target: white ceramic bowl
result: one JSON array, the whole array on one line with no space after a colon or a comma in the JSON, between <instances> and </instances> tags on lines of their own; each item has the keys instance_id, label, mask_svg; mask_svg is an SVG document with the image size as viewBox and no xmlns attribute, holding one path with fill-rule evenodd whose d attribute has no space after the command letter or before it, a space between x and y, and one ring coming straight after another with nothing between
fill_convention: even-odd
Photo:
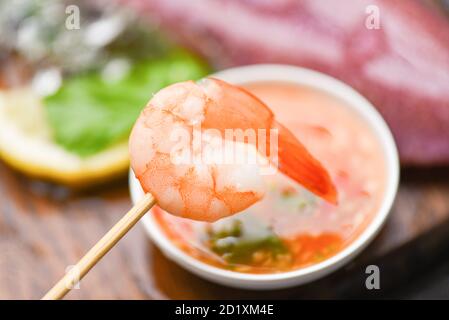
<instances>
[{"instance_id":1,"label":"white ceramic bowl","mask_svg":"<svg viewBox=\"0 0 449 320\"><path fill-rule=\"evenodd\" d=\"M384 197L381 206L372 221L367 227L352 243L339 253L319 263L303 268L287 272L271 274L251 274L241 273L225 270L209 265L189 256L173 244L164 234L151 214L146 215L141 219L145 229L152 240L167 257L198 276L220 284L235 287L251 289L270 289L283 288L303 284L322 277L337 269L353 258L364 248L369 244L381 228L389 213L397 191L399 176L399 166L397 150L392 135L383 119L372 105L362 96L349 86L329 76L307 69L284 65L270 65L264 64L239 67L230 69L216 73L213 76L234 84L240 84L259 81L287 81L320 89L344 100L350 108L359 113L376 135L383 147L385 157L387 173L387 180ZM131 197L134 204L143 194L143 190L131 170L129 177Z\"/></svg>"}]
</instances>

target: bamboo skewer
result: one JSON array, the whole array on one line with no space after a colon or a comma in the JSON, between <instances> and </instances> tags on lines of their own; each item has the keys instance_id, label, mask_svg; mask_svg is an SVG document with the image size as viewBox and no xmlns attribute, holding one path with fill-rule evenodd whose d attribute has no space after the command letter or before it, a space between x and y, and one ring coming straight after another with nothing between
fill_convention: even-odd
<instances>
[{"instance_id":1,"label":"bamboo skewer","mask_svg":"<svg viewBox=\"0 0 449 320\"><path fill-rule=\"evenodd\" d=\"M127 232L131 229L156 202L155 198L149 193L148 193L132 208L106 233L81 259L78 263L65 274L44 296L41 300L55 300L63 298L88 272Z\"/></svg>"}]
</instances>

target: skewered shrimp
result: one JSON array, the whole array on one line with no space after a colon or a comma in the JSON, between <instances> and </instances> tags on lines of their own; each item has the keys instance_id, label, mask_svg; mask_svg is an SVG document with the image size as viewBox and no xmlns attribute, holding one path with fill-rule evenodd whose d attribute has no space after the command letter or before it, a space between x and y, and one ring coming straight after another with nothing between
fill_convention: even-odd
<instances>
[{"instance_id":1,"label":"skewered shrimp","mask_svg":"<svg viewBox=\"0 0 449 320\"><path fill-rule=\"evenodd\" d=\"M131 166L143 189L153 194L161 208L175 215L192 219L206 221L214 221L245 209L262 198L264 194L264 182L260 173L261 165L268 160L277 159L276 165L280 171L316 194L331 202L336 202L336 192L327 172L316 159L312 157L292 133L275 121L273 113L264 103L248 92L217 79L208 78L196 82L190 81L178 83L165 88L157 93L142 112L133 129L130 138ZM273 141L266 139L258 144L251 141L225 141L230 143L220 143L227 139L226 130L277 130L277 148L273 148ZM233 149L234 162L221 162L214 156L226 154L229 148ZM179 139L173 139L174 132L184 132L187 139L181 145ZM245 157L258 159L254 162L234 161ZM195 143L194 136L201 134L200 143ZM263 154L260 150L269 151Z\"/></svg>"}]
</instances>

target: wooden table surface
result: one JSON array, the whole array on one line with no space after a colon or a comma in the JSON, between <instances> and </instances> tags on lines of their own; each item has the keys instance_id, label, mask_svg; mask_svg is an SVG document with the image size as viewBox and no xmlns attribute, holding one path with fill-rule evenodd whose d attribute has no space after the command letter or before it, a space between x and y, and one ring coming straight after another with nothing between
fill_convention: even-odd
<instances>
[{"instance_id":1,"label":"wooden table surface","mask_svg":"<svg viewBox=\"0 0 449 320\"><path fill-rule=\"evenodd\" d=\"M379 295L384 291L368 292L364 286L366 265L374 263L381 267L381 287L385 290L395 286L423 268L447 248L449 237L449 170L442 168L429 170L409 170L403 174L400 190L393 212L380 235L358 258L339 271L321 280L305 286L285 290L258 292L227 288L207 282L189 273L164 257L161 253L147 238L141 225L137 225L82 281L79 289L68 294L67 299L134 299L259 298L295 298L362 297L366 295ZM67 266L75 263L131 206L127 187L126 178L94 190L77 192L30 179L10 169L0 162L0 299L38 299L62 276Z\"/></svg>"}]
</instances>

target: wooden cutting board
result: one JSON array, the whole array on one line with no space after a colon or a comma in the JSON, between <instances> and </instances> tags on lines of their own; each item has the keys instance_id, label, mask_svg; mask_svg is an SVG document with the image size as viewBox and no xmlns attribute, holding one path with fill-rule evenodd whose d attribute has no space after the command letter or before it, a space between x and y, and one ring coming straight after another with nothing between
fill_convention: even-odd
<instances>
[{"instance_id":1,"label":"wooden cutting board","mask_svg":"<svg viewBox=\"0 0 449 320\"><path fill-rule=\"evenodd\" d=\"M137 225L82 281L79 290L72 290L67 299L133 299L260 298L320 298L381 297L393 287L405 281L436 260L449 246L449 170L445 168L432 169L408 169L403 172L399 193L391 216L380 234L362 254L336 273L308 285L291 289L261 292L232 289L210 283L191 274L164 257L161 253L147 238L141 225ZM27 178L13 171L0 162L0 299L38 299L62 276L67 266L75 263L131 206L125 177L118 181L94 190L78 192ZM381 290L366 290L365 285L365 267L370 264L379 265L381 277Z\"/></svg>"}]
</instances>

